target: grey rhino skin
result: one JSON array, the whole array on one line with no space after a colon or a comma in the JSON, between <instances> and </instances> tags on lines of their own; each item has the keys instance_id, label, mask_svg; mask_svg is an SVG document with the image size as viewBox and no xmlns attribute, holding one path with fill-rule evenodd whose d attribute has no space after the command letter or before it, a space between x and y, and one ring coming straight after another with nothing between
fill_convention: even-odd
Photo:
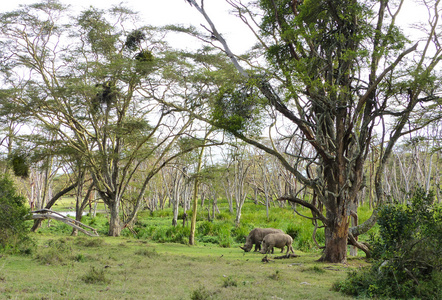
<instances>
[{"instance_id":1,"label":"grey rhino skin","mask_svg":"<svg viewBox=\"0 0 442 300\"><path fill-rule=\"evenodd\" d=\"M251 230L249 234L246 238L246 242L244 246L239 248L243 249L245 252L249 252L252 248L254 244L255 246L255 252L261 250L261 243L266 235L273 233L283 233L283 231L279 229L271 228L256 228L252 230Z\"/></svg>"},{"instance_id":2,"label":"grey rhino skin","mask_svg":"<svg viewBox=\"0 0 442 300\"><path fill-rule=\"evenodd\" d=\"M293 240L293 239L290 235L282 233L272 233L274 234L269 234L265 236L262 243L263 247L263 248L260 252L260 253L265 254L274 252L274 246L283 250L285 246L287 246L287 250L286 255L287 257L290 250L294 254L294 250L292 246Z\"/></svg>"}]
</instances>

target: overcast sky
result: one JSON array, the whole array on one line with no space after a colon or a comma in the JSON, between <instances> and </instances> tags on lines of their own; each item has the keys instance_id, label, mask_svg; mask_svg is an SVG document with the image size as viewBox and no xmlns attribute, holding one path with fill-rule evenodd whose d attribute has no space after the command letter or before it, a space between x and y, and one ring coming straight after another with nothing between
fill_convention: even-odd
<instances>
[{"instance_id":1,"label":"overcast sky","mask_svg":"<svg viewBox=\"0 0 442 300\"><path fill-rule=\"evenodd\" d=\"M117 5L121 3L125 6L140 14L141 19L144 20L143 25L152 25L157 26L169 24L175 24L192 25L202 30L201 24L207 24L202 16L184 0L128 0L124 1L120 0L60 0L61 3L70 5L74 8L80 10L85 9L91 6L104 9L109 8L113 5ZM218 29L228 41L232 49L240 52L244 51L252 46L254 41L250 39L245 39L245 36L252 37L248 33L245 25L240 22L237 18L229 14L231 7L223 0L205 0L205 7L206 10L216 25ZM0 6L0 11L4 12L13 10L19 7L20 4L29 4L38 3L38 0L3 0Z\"/></svg>"},{"instance_id":2,"label":"overcast sky","mask_svg":"<svg viewBox=\"0 0 442 300\"><path fill-rule=\"evenodd\" d=\"M134 11L139 12L144 24L160 26L158 25L175 24L192 25L201 29L200 24L207 24L202 16L184 0L128 0L124 1L120 0L61 0L60 2L71 5L76 9L85 9L92 5L99 8L109 8L113 5L123 4ZM244 24L237 18L229 14L230 5L227 4L225 0L205 0L205 6L206 10L223 36L228 41L229 45L234 52L243 52L250 48L254 43L252 36ZM405 0L406 10L407 14L403 14L398 21L405 24L411 23L424 15L425 11L419 10L414 0ZM19 4L32 4L40 1L37 0L3 0L0 6L0 11L4 12L13 10L18 8ZM412 32L407 29L406 33Z\"/></svg>"}]
</instances>

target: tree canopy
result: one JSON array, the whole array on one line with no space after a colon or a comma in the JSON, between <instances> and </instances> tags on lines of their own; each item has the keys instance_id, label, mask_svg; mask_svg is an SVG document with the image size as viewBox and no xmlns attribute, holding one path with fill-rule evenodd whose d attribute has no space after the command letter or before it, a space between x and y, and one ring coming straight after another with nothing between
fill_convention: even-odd
<instances>
[{"instance_id":1,"label":"tree canopy","mask_svg":"<svg viewBox=\"0 0 442 300\"><path fill-rule=\"evenodd\" d=\"M342 262L346 260L348 241L367 251L355 238L361 232L361 228L349 230L349 217L356 212L359 192L364 186L365 162L373 144L381 146L381 153L376 176L377 198L384 198L382 176L386 163L396 142L405 134L426 125L439 118L439 109L425 119L421 118L428 109L441 106L439 67L442 52L437 41L441 34L438 16L440 9L438 1L425 3L429 15L427 23L421 25L426 35L419 43L408 38L396 21L401 12L403 2L379 1L374 4L369 1L321 1L263 0L254 2L228 1L237 16L249 25L259 42L248 54L240 56L233 54L223 36L204 9L203 1L190 0L191 4L205 17L208 25L199 37L206 40L208 35L213 37L210 43L222 49L240 76L236 82L221 83L213 81L219 92L213 98L214 106L224 109L225 114L201 115L196 116L219 126L237 137L277 157L286 169L293 173L299 181L314 192L314 204L291 194L280 198L309 207L314 217L325 225L326 242L323 261ZM268 138L282 143L279 148L266 145L248 126L257 116L255 109L265 113L264 120L270 129ZM290 157L296 157L295 163L288 162ZM189 110L186 106L181 106L181 110Z\"/></svg>"}]
</instances>

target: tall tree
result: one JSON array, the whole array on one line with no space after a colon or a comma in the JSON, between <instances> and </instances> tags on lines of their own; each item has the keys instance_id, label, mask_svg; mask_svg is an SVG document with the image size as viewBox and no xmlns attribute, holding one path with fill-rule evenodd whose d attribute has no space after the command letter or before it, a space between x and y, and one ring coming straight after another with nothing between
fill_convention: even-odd
<instances>
[{"instance_id":1,"label":"tall tree","mask_svg":"<svg viewBox=\"0 0 442 300\"><path fill-rule=\"evenodd\" d=\"M26 109L33 119L57 137L57 141L69 147L87 168L93 179L94 187L110 210L109 236L119 236L122 228L133 222L142 203L144 193L152 177L169 161L180 154L172 151L174 142L191 123L191 118L171 112L147 96L139 94L139 90L161 89L158 83L160 66L172 66L173 57L167 55L169 47L161 41L162 35L150 27L135 28L136 14L126 8L118 6L105 11L91 8L70 19L68 9L58 1L47 1L23 7L18 10L0 15L2 59L7 64L2 75L11 76L20 84L21 96L13 99L16 106ZM120 208L125 194L142 162L151 159L148 170L144 170L144 180L135 199L129 199L135 203L123 223ZM67 25L66 20L73 20Z\"/></svg>"},{"instance_id":2,"label":"tall tree","mask_svg":"<svg viewBox=\"0 0 442 300\"><path fill-rule=\"evenodd\" d=\"M387 161L395 144L404 133L415 128L405 127L421 108L440 101L440 87L437 72L441 60L442 50L438 41L441 35L439 22L440 1L425 1L428 14L427 24L421 26L424 36L421 43L410 42L396 23L404 2L381 0L376 2L352 0L341 1L333 0L306 1L286 0L261 0L245 4L241 1L227 0L237 14L251 29L258 43L247 56L235 56L205 10L204 1L189 0L193 8L198 10L207 21L206 32L198 34L194 28L187 31L223 50L242 78L236 80L236 86L224 84L218 91L214 104L218 106L212 115L199 116L225 129L235 136L275 156L304 185L312 190L316 196L316 203L311 203L290 194L279 197L310 208L314 217L325 225L325 249L321 260L331 262L345 262L347 257L347 241L363 248L354 237L361 233L364 224L349 231L351 210L364 183L364 167L377 125L386 120L390 123L380 131L382 149L376 176L377 198L383 198L382 175ZM266 146L249 126L258 120L257 108L266 113L270 138L286 142L285 152L273 146ZM299 137L306 151L289 153L294 137ZM290 154L299 157L295 164L289 163ZM426 124L435 119L435 115L427 120ZM325 207L325 215L320 208Z\"/></svg>"}]
</instances>

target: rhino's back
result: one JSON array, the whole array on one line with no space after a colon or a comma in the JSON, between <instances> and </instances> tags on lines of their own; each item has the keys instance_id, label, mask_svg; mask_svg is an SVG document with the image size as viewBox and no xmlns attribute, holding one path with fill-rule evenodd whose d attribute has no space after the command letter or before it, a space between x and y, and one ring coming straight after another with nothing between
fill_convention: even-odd
<instances>
[{"instance_id":1,"label":"rhino's back","mask_svg":"<svg viewBox=\"0 0 442 300\"><path fill-rule=\"evenodd\" d=\"M284 233L273 233L266 235L263 239L265 243L269 245L279 246L292 244L293 240L291 236Z\"/></svg>"},{"instance_id":2,"label":"rhino's back","mask_svg":"<svg viewBox=\"0 0 442 300\"><path fill-rule=\"evenodd\" d=\"M283 233L283 231L279 229L271 228L255 228L254 231L255 231L254 234L256 240L262 241L266 235L270 234L279 233Z\"/></svg>"}]
</instances>

